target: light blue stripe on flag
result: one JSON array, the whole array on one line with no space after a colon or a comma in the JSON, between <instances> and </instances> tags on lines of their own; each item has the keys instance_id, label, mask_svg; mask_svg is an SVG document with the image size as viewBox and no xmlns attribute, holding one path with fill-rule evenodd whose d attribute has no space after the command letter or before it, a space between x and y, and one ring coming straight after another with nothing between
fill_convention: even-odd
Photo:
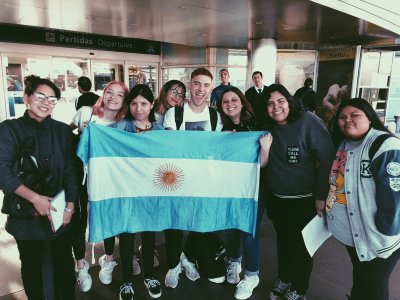
<instances>
[{"instance_id":1,"label":"light blue stripe on flag","mask_svg":"<svg viewBox=\"0 0 400 300\"><path fill-rule=\"evenodd\" d=\"M90 205L89 220L89 241L96 242L123 232L160 231L170 228L204 232L235 228L254 234L257 209L259 174L259 136L265 132L245 132L241 133L181 131L155 131L138 134L128 133L111 128L90 123L82 136L78 150L78 155L88 166L88 188Z\"/></svg>"}]
</instances>

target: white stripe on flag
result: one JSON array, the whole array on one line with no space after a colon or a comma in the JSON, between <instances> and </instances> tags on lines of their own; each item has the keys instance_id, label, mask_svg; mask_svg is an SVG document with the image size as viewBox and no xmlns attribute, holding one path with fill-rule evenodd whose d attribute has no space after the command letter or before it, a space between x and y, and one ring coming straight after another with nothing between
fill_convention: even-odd
<instances>
[{"instance_id":1,"label":"white stripe on flag","mask_svg":"<svg viewBox=\"0 0 400 300\"><path fill-rule=\"evenodd\" d=\"M175 196L237 198L258 198L258 186L259 174L259 165L255 163L247 163L211 160L185 159L109 157L90 158L89 165L88 183L90 194L88 198L92 201L99 201L112 198L152 196L150 197L165 196Z\"/></svg>"}]
</instances>

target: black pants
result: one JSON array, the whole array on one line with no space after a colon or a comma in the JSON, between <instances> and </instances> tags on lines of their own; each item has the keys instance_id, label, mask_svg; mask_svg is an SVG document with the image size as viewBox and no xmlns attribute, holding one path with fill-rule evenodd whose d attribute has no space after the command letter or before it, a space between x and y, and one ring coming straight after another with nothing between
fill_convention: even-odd
<instances>
[{"instance_id":1,"label":"black pants","mask_svg":"<svg viewBox=\"0 0 400 300\"><path fill-rule=\"evenodd\" d=\"M350 256L353 266L353 285L351 293L351 300L389 300L389 281L392 272L400 258L400 249L396 250L391 256L385 259L381 258L376 258L370 261L360 261L357 255L355 248L347 246L347 250Z\"/></svg>"},{"instance_id":2,"label":"black pants","mask_svg":"<svg viewBox=\"0 0 400 300\"><path fill-rule=\"evenodd\" d=\"M44 248L49 246L51 251L51 258L53 266L54 285L55 299L60 300L75 300L75 287L76 281L75 277L74 264L72 253L71 237L70 233L66 233L50 241L30 240L16 240L20 255L22 280L28 300L45 300L44 287L42 269L43 271L43 256Z\"/></svg>"},{"instance_id":3,"label":"black pants","mask_svg":"<svg viewBox=\"0 0 400 300\"><path fill-rule=\"evenodd\" d=\"M170 229L165 231L165 240L167 261L167 265L168 269L172 269L176 267L180 261L180 257L182 250L183 231L181 230ZM199 251L201 251L203 243L206 238L208 233L204 233L194 232L190 231L188 235L185 246L183 250L184 253L190 262L195 263L200 254Z\"/></svg>"},{"instance_id":4,"label":"black pants","mask_svg":"<svg viewBox=\"0 0 400 300\"><path fill-rule=\"evenodd\" d=\"M292 284L292 289L304 295L307 291L312 270L313 262L305 246L301 231L316 214L315 201L313 197L294 199L280 198L272 194L268 194L267 201L267 213L270 217L272 221L277 234L278 278L284 282Z\"/></svg>"},{"instance_id":5,"label":"black pants","mask_svg":"<svg viewBox=\"0 0 400 300\"><path fill-rule=\"evenodd\" d=\"M122 278L123 282L128 283L132 283L133 267L132 262L134 254L134 243L135 233L123 233L119 235L119 242L120 254L122 269ZM144 268L143 273L145 279L153 277L153 270L155 243L155 232L141 232L142 245L142 249L143 267Z\"/></svg>"},{"instance_id":6,"label":"black pants","mask_svg":"<svg viewBox=\"0 0 400 300\"><path fill-rule=\"evenodd\" d=\"M88 219L88 202L87 185L80 185L79 197L79 201L78 205L75 209L75 216L77 213L77 220L75 224L73 240L72 241L73 248L75 259L78 260L85 258L86 234L87 225Z\"/></svg>"}]
</instances>

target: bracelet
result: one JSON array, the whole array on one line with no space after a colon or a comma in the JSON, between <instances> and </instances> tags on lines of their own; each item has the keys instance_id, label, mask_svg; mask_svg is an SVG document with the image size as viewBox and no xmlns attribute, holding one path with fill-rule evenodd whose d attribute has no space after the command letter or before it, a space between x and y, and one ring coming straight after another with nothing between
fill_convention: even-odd
<instances>
[{"instance_id":1,"label":"bracelet","mask_svg":"<svg viewBox=\"0 0 400 300\"><path fill-rule=\"evenodd\" d=\"M74 210L66 207L65 210L67 212L71 214L74 213Z\"/></svg>"}]
</instances>

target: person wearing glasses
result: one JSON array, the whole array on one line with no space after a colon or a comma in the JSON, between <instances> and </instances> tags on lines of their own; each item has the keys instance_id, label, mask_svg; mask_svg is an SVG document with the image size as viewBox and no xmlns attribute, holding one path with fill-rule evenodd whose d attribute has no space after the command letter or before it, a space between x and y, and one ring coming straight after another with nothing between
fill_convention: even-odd
<instances>
[{"instance_id":1,"label":"person wearing glasses","mask_svg":"<svg viewBox=\"0 0 400 300\"><path fill-rule=\"evenodd\" d=\"M160 92L159 97L155 101L154 107L156 122L163 125L164 116L167 110L170 108L180 104L185 99L186 91L186 86L181 81L175 80L171 80L165 83Z\"/></svg>"},{"instance_id":2,"label":"person wearing glasses","mask_svg":"<svg viewBox=\"0 0 400 300\"><path fill-rule=\"evenodd\" d=\"M73 130L77 128L80 133L84 131L90 121L100 125L111 126L115 123L123 119L127 111L127 107L123 105L124 99L128 93L128 89L124 83L116 81L110 81L103 90L103 96L99 98L93 107L87 106L81 107L76 114L70 126ZM89 291L92 285L92 278L88 272L89 268L89 264L85 259L85 247L87 222L88 212L87 208L88 200L87 189L86 184L81 186L79 196L79 214L78 229L73 242L73 246L75 257L77 263L78 281L81 291L85 292ZM112 273L114 268L117 264L114 260L113 255L115 244L115 237L108 237L104 242L105 255L101 256L99 260L99 264L101 268L99 275L100 281L104 284L110 284L112 280Z\"/></svg>"},{"instance_id":3,"label":"person wearing glasses","mask_svg":"<svg viewBox=\"0 0 400 300\"><path fill-rule=\"evenodd\" d=\"M31 75L25 78L24 102L27 108L23 116L19 118L5 121L0 124L0 188L5 194L4 203L8 199L15 200L14 194L26 200L26 205L31 208L32 214L23 218L18 217L9 211L5 229L15 238L19 252L23 285L28 299L75 299L75 280L74 263L72 253L72 238L70 225L78 197L79 184L78 179L78 163L75 153L75 141L68 125L51 118L51 114L60 98L60 90L50 80ZM50 175L52 179L47 183L53 192L43 193L36 192L26 186L13 166L16 160L22 157L18 153L23 150L24 143L28 138L31 142L31 155L40 170ZM66 206L63 215L63 226L54 233L52 229L50 211L56 211L49 200L62 190L65 191ZM44 268L50 263L52 268ZM40 176L38 172L32 176Z\"/></svg>"}]
</instances>

